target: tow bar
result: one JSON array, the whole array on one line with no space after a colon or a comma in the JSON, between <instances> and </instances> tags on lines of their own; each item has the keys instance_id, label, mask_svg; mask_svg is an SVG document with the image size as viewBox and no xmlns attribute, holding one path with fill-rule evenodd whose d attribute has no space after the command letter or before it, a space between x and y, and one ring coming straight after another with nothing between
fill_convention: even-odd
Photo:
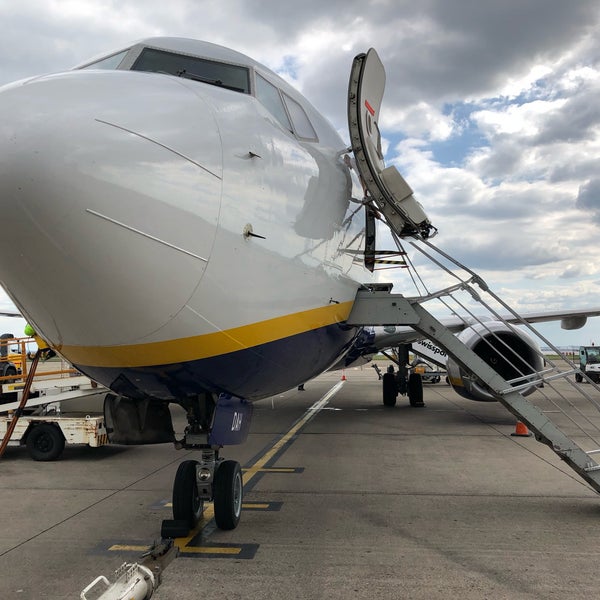
<instances>
[{"instance_id":1,"label":"tow bar","mask_svg":"<svg viewBox=\"0 0 600 600\"><path fill-rule=\"evenodd\" d=\"M149 600L162 581L162 573L166 568L177 556L179 551L171 539L155 545L140 557L142 559L140 563L123 563L115 572L115 579L112 584L102 575L93 580L80 594L80 600L88 600L87 594L102 584L107 588L99 597L96 589L93 597L98 600Z\"/></svg>"}]
</instances>

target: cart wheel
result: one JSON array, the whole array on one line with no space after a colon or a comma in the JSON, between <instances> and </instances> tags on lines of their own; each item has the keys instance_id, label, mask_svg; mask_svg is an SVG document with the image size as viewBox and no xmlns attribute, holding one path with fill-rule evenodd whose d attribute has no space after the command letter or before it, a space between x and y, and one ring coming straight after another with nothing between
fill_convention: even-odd
<instances>
[{"instance_id":1,"label":"cart wheel","mask_svg":"<svg viewBox=\"0 0 600 600\"><path fill-rule=\"evenodd\" d=\"M49 423L42 423L32 428L27 437L26 445L29 453L32 459L38 461L52 461L58 459L64 450L65 444L65 439L61 431L56 425Z\"/></svg>"}]
</instances>

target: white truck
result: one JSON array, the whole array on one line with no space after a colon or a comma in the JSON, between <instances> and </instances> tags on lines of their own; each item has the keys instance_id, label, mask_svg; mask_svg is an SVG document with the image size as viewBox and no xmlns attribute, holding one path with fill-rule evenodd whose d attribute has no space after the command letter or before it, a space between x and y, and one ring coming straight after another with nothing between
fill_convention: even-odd
<instances>
[{"instance_id":1,"label":"white truck","mask_svg":"<svg viewBox=\"0 0 600 600\"><path fill-rule=\"evenodd\" d=\"M600 383L600 346L593 346L580 346L579 351L580 371L586 375L595 383ZM575 378L578 383L581 383L583 379L581 373L576 373Z\"/></svg>"}]
</instances>

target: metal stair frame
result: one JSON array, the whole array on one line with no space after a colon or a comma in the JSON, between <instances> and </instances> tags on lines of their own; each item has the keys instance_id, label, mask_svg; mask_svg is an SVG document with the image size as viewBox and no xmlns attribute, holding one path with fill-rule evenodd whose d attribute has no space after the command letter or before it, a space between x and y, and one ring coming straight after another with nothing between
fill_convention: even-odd
<instances>
[{"instance_id":1,"label":"metal stair frame","mask_svg":"<svg viewBox=\"0 0 600 600\"><path fill-rule=\"evenodd\" d=\"M351 325L408 325L428 339L432 340L467 371L483 383L506 408L519 420L525 423L534 433L537 440L547 445L591 486L596 491L600 493L600 466L590 456L565 434L539 409L526 399L523 395L456 337L451 331L425 309L422 304L426 299L408 298L399 294L392 294L385 290L360 289L357 293L354 305L347 322Z\"/></svg>"}]
</instances>

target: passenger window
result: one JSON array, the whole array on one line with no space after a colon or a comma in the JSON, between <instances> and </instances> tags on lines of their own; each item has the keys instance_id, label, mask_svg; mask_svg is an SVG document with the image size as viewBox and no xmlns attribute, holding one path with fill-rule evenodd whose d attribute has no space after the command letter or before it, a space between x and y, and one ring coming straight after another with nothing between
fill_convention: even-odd
<instances>
[{"instance_id":1,"label":"passenger window","mask_svg":"<svg viewBox=\"0 0 600 600\"><path fill-rule=\"evenodd\" d=\"M256 74L256 97L273 115L286 129L292 132L292 127L284 107L281 97L277 88L257 73Z\"/></svg>"},{"instance_id":2,"label":"passenger window","mask_svg":"<svg viewBox=\"0 0 600 600\"><path fill-rule=\"evenodd\" d=\"M129 50L126 50L102 59L86 66L82 69L107 69L105 70L117 69L120 64L125 56Z\"/></svg>"},{"instance_id":3,"label":"passenger window","mask_svg":"<svg viewBox=\"0 0 600 600\"><path fill-rule=\"evenodd\" d=\"M297 136L304 139L317 141L317 135L309 119L301 105L283 92L284 101L285 103Z\"/></svg>"}]
</instances>

